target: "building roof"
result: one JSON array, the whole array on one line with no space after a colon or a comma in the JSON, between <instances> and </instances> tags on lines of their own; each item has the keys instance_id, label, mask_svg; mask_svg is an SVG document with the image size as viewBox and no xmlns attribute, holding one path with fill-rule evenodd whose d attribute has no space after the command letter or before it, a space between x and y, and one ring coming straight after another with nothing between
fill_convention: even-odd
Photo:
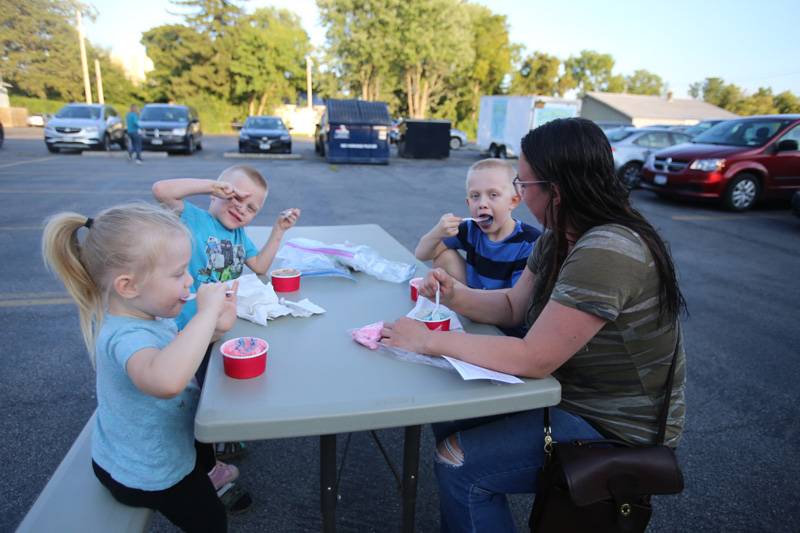
<instances>
[{"instance_id":1,"label":"building roof","mask_svg":"<svg viewBox=\"0 0 800 533\"><path fill-rule=\"evenodd\" d=\"M631 118L666 119L678 119L682 120L691 119L701 120L716 119L731 119L739 116L714 105L696 99L679 99L675 98L669 99L659 96L640 95L598 92L588 92L584 98L591 98Z\"/></svg>"}]
</instances>

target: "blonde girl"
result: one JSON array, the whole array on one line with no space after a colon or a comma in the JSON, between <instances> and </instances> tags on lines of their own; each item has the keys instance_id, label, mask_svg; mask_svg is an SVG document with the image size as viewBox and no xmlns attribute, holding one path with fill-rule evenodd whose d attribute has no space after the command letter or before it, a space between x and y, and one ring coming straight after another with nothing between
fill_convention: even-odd
<instances>
[{"instance_id":1,"label":"blonde girl","mask_svg":"<svg viewBox=\"0 0 800 533\"><path fill-rule=\"evenodd\" d=\"M224 508L207 473L215 466L212 448L194 442L193 422L200 391L193 377L209 343L219 331L230 327L235 319L235 297L227 297L225 284L205 284L197 290L197 313L179 335L172 319L181 311L193 281L187 270L191 249L190 235L177 217L166 210L143 203L117 206L103 211L94 219L75 213L64 212L51 217L45 226L42 247L45 262L59 277L78 305L82 334L96 370L97 414L92 437L92 464L97 477L122 504L156 509L184 531L227 531L227 520Z\"/></svg>"}]
</instances>

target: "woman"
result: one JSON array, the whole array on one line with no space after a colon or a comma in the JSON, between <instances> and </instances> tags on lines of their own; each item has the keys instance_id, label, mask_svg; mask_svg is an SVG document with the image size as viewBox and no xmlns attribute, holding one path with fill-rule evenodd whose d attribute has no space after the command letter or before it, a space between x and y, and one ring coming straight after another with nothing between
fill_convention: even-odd
<instances>
[{"instance_id":1,"label":"woman","mask_svg":"<svg viewBox=\"0 0 800 533\"><path fill-rule=\"evenodd\" d=\"M485 291L469 289L438 269L428 274L420 291L430 298L439 284L442 303L475 321L509 327L524 323L531 328L524 339L430 331L422 324L404 317L382 331L386 344L432 355L448 355L495 370L535 378L553 374L562 385L562 403L550 412L553 435L556 441L613 437L635 444L652 444L657 432L657 418L673 353L678 352L665 443L676 447L684 424L684 355L680 336L679 315L685 307L669 252L653 227L630 205L626 189L615 175L610 145L600 128L586 119L559 119L537 128L524 136L515 186L522 199L546 230L530 257L525 271L512 289ZM543 422L541 409L514 414L433 425L437 440L436 471L439 483L443 531L509 531L515 529L505 494L534 492L536 474L543 460Z\"/></svg>"}]
</instances>

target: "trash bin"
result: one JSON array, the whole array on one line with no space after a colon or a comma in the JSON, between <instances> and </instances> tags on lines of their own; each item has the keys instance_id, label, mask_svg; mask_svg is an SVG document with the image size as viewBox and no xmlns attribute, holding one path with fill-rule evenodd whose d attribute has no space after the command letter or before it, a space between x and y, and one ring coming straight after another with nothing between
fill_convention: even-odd
<instances>
[{"instance_id":1,"label":"trash bin","mask_svg":"<svg viewBox=\"0 0 800 533\"><path fill-rule=\"evenodd\" d=\"M372 102L360 100L345 100L327 99L326 110L320 125L321 147L320 151L330 163L362 163L389 164L389 139L388 134L391 121L387 104L383 102Z\"/></svg>"},{"instance_id":2,"label":"trash bin","mask_svg":"<svg viewBox=\"0 0 800 533\"><path fill-rule=\"evenodd\" d=\"M446 120L431 120L407 119L400 124L400 139L398 145L398 152L401 157L408 158L435 159L448 158L450 150L450 134L451 122Z\"/></svg>"}]
</instances>

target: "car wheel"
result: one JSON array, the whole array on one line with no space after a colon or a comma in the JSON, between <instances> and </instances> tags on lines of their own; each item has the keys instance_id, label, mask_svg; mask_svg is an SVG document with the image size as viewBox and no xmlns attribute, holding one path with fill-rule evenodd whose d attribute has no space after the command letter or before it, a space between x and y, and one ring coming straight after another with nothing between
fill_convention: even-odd
<instances>
[{"instance_id":1,"label":"car wheel","mask_svg":"<svg viewBox=\"0 0 800 533\"><path fill-rule=\"evenodd\" d=\"M198 151L202 151L203 149L202 142L198 142L196 145L196 150Z\"/></svg>"},{"instance_id":2,"label":"car wheel","mask_svg":"<svg viewBox=\"0 0 800 533\"><path fill-rule=\"evenodd\" d=\"M326 153L325 143L320 143L320 147L319 154L321 157L325 157Z\"/></svg>"},{"instance_id":3,"label":"car wheel","mask_svg":"<svg viewBox=\"0 0 800 533\"><path fill-rule=\"evenodd\" d=\"M638 188L640 181L640 173L643 165L639 162L631 161L621 167L618 173L620 179L626 187L630 190Z\"/></svg>"},{"instance_id":4,"label":"car wheel","mask_svg":"<svg viewBox=\"0 0 800 533\"><path fill-rule=\"evenodd\" d=\"M49 144L46 144L46 146L48 150L48 152L53 153L59 153L60 151L60 149Z\"/></svg>"},{"instance_id":5,"label":"car wheel","mask_svg":"<svg viewBox=\"0 0 800 533\"><path fill-rule=\"evenodd\" d=\"M103 137L102 143L99 145L99 149L106 152L110 151L111 147L111 141L109 136L106 132Z\"/></svg>"},{"instance_id":6,"label":"car wheel","mask_svg":"<svg viewBox=\"0 0 800 533\"><path fill-rule=\"evenodd\" d=\"M193 137L190 136L188 139L187 144L185 151L186 154L191 155L195 152L196 148L195 142Z\"/></svg>"},{"instance_id":7,"label":"car wheel","mask_svg":"<svg viewBox=\"0 0 800 533\"><path fill-rule=\"evenodd\" d=\"M495 146L494 153L494 158L501 159L506 159L507 155L505 146L500 145L502 146Z\"/></svg>"},{"instance_id":8,"label":"car wheel","mask_svg":"<svg viewBox=\"0 0 800 533\"><path fill-rule=\"evenodd\" d=\"M758 180L753 174L741 174L733 178L733 179L725 190L722 199L723 204L727 209L735 211L744 211L751 208L756 202L758 198L760 190L760 185Z\"/></svg>"},{"instance_id":9,"label":"car wheel","mask_svg":"<svg viewBox=\"0 0 800 533\"><path fill-rule=\"evenodd\" d=\"M453 150L458 150L462 147L462 143L460 138L456 137L451 137L450 140L450 149Z\"/></svg>"},{"instance_id":10,"label":"car wheel","mask_svg":"<svg viewBox=\"0 0 800 533\"><path fill-rule=\"evenodd\" d=\"M120 149L124 151L128 148L130 141L127 134L126 134L122 136L118 142Z\"/></svg>"}]
</instances>

